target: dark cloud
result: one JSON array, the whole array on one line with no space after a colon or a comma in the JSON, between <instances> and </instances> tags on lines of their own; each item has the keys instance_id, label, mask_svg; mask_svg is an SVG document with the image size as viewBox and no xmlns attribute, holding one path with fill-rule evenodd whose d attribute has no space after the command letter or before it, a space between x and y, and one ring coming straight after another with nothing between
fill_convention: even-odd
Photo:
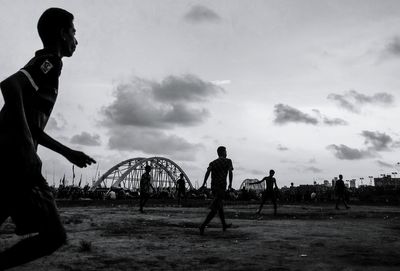
<instances>
[{"instance_id":1,"label":"dark cloud","mask_svg":"<svg viewBox=\"0 0 400 271\"><path fill-rule=\"evenodd\" d=\"M278 144L277 149L277 150L281 151L285 151L290 150L288 148L280 144Z\"/></svg>"},{"instance_id":2,"label":"dark cloud","mask_svg":"<svg viewBox=\"0 0 400 271\"><path fill-rule=\"evenodd\" d=\"M274 109L275 117L274 123L283 125L291 122L294 123L304 123L314 125L324 124L330 126L334 126L345 125L349 124L345 120L338 118L330 118L323 115L319 110L315 109L312 110L315 115L315 117L305 113L295 108L288 105L281 104L277 104Z\"/></svg>"},{"instance_id":3,"label":"dark cloud","mask_svg":"<svg viewBox=\"0 0 400 271\"><path fill-rule=\"evenodd\" d=\"M384 53L394 56L400 56L400 37L395 37L387 44L385 48Z\"/></svg>"},{"instance_id":4,"label":"dark cloud","mask_svg":"<svg viewBox=\"0 0 400 271\"><path fill-rule=\"evenodd\" d=\"M181 137L174 135L169 135L163 132L151 130L136 130L125 127L117 131L113 131L109 139L108 145L112 149L123 151L141 151L147 154L158 155L172 156L178 159L189 160L193 160L198 149L204 147L200 144L194 144Z\"/></svg>"},{"instance_id":5,"label":"dark cloud","mask_svg":"<svg viewBox=\"0 0 400 271\"><path fill-rule=\"evenodd\" d=\"M393 141L391 137L388 135L384 133L368 131L362 131L361 135L365 138L365 144L369 146L369 148L375 151L387 151L391 149L389 148Z\"/></svg>"},{"instance_id":6,"label":"dark cloud","mask_svg":"<svg viewBox=\"0 0 400 271\"><path fill-rule=\"evenodd\" d=\"M380 160L377 160L376 162L379 166L389 168L393 168L394 166L395 165L384 162Z\"/></svg>"},{"instance_id":7,"label":"dark cloud","mask_svg":"<svg viewBox=\"0 0 400 271\"><path fill-rule=\"evenodd\" d=\"M315 125L318 124L318 120L314 117L302 112L299 110L288 105L280 104L278 104L274 106L275 119L274 122L281 125L289 123L303 123Z\"/></svg>"},{"instance_id":8,"label":"dark cloud","mask_svg":"<svg viewBox=\"0 0 400 271\"><path fill-rule=\"evenodd\" d=\"M311 110L317 115L320 120L320 122L328 126L341 126L348 125L347 121L344 120L339 118L330 118L323 115L319 110L315 109Z\"/></svg>"},{"instance_id":9,"label":"dark cloud","mask_svg":"<svg viewBox=\"0 0 400 271\"><path fill-rule=\"evenodd\" d=\"M166 78L160 83L153 82L152 87L154 94L155 98L160 101L169 101L174 102L178 101L189 102L200 102L205 101L211 96L213 96L223 90L218 86L210 82L206 82L195 76L190 74L187 74L180 77L176 76L170 76Z\"/></svg>"},{"instance_id":10,"label":"dark cloud","mask_svg":"<svg viewBox=\"0 0 400 271\"><path fill-rule=\"evenodd\" d=\"M357 160L366 158L375 157L376 155L377 154L370 150L361 150L353 148L351 148L347 146L342 144L338 145L334 144L331 144L326 148L334 152L335 157L341 160Z\"/></svg>"},{"instance_id":11,"label":"dark cloud","mask_svg":"<svg viewBox=\"0 0 400 271\"><path fill-rule=\"evenodd\" d=\"M193 75L185 75L181 76L169 76L160 83L135 77L128 83L120 83L116 88L114 92L115 100L109 105L101 109L104 116L103 123L108 126L131 126L161 128L171 128L174 126L191 126L196 125L204 121L209 115L208 109L202 108L198 108L198 106L217 94L222 93L223 89L211 83L204 81Z\"/></svg>"},{"instance_id":12,"label":"dark cloud","mask_svg":"<svg viewBox=\"0 0 400 271\"><path fill-rule=\"evenodd\" d=\"M100 141L100 136L96 134L94 134L92 135L86 132L82 132L81 134L75 135L71 138L70 142L74 144L84 145L89 146L98 146L101 144Z\"/></svg>"},{"instance_id":13,"label":"dark cloud","mask_svg":"<svg viewBox=\"0 0 400 271\"><path fill-rule=\"evenodd\" d=\"M343 108L351 112L356 113L360 113L360 107L365 105L369 105L386 106L394 104L394 96L388 93L382 92L374 94L370 96L360 93L354 90L350 90L342 94L337 94L333 93L329 94L327 98L333 101L338 105Z\"/></svg>"},{"instance_id":14,"label":"dark cloud","mask_svg":"<svg viewBox=\"0 0 400 271\"><path fill-rule=\"evenodd\" d=\"M201 5L196 5L191 8L188 13L184 16L185 20L192 23L213 22L219 22L221 19L219 15L215 12L209 8Z\"/></svg>"},{"instance_id":15,"label":"dark cloud","mask_svg":"<svg viewBox=\"0 0 400 271\"><path fill-rule=\"evenodd\" d=\"M359 109L352 103L348 101L344 95L336 94L332 93L330 94L329 94L327 98L330 100L332 100L338 104L341 107L351 112L355 113L359 113Z\"/></svg>"}]
</instances>

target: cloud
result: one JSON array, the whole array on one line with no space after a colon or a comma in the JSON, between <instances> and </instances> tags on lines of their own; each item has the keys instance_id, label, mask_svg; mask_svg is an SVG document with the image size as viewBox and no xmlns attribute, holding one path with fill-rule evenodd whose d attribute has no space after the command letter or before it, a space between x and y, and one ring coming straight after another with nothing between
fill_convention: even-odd
<instances>
[{"instance_id":1,"label":"cloud","mask_svg":"<svg viewBox=\"0 0 400 271\"><path fill-rule=\"evenodd\" d=\"M306 167L304 170L304 171L309 172L316 173L320 173L324 171L318 168L314 167L310 166L312 167Z\"/></svg>"},{"instance_id":2,"label":"cloud","mask_svg":"<svg viewBox=\"0 0 400 271\"><path fill-rule=\"evenodd\" d=\"M194 144L181 137L174 135L169 135L161 131L149 130L141 130L137 131L126 127L117 131L113 131L109 139L108 146L112 149L123 151L141 151L147 154L156 155L172 156L176 159L193 160L196 152L203 147L201 144Z\"/></svg>"},{"instance_id":3,"label":"cloud","mask_svg":"<svg viewBox=\"0 0 400 271\"><path fill-rule=\"evenodd\" d=\"M55 115L57 116L55 117L50 117L46 126L46 130L49 131L58 131L62 130L66 127L67 123L67 122L63 116L59 113Z\"/></svg>"},{"instance_id":4,"label":"cloud","mask_svg":"<svg viewBox=\"0 0 400 271\"><path fill-rule=\"evenodd\" d=\"M186 21L193 23L214 22L212 23L218 22L221 20L220 16L215 12L209 8L201 5L196 5L192 7L184 17Z\"/></svg>"},{"instance_id":5,"label":"cloud","mask_svg":"<svg viewBox=\"0 0 400 271\"><path fill-rule=\"evenodd\" d=\"M309 163L313 164L317 162L315 158L310 158L312 159L309 159L308 163Z\"/></svg>"},{"instance_id":6,"label":"cloud","mask_svg":"<svg viewBox=\"0 0 400 271\"><path fill-rule=\"evenodd\" d=\"M324 124L330 126L346 125L348 124L345 120L338 118L330 118L323 115L319 110L315 109L312 110L316 116L312 116L301 111L295 108L288 105L281 104L277 104L274 109L275 117L274 123L282 125L292 122L293 123L304 123L314 125Z\"/></svg>"},{"instance_id":7,"label":"cloud","mask_svg":"<svg viewBox=\"0 0 400 271\"><path fill-rule=\"evenodd\" d=\"M384 151L391 151L392 148L396 148L400 147L399 141L393 141L392 137L384 133L376 131L368 131L364 130L361 134L364 138L365 148L361 149L351 148L343 144L339 145L334 144L327 146L327 149L333 151L335 156L339 159L346 160L354 160L380 156L379 155L379 152Z\"/></svg>"},{"instance_id":8,"label":"cloud","mask_svg":"<svg viewBox=\"0 0 400 271\"><path fill-rule=\"evenodd\" d=\"M338 118L330 118L324 117L323 119L323 123L329 126L343 126L348 125L348 122L342 119Z\"/></svg>"},{"instance_id":9,"label":"cloud","mask_svg":"<svg viewBox=\"0 0 400 271\"><path fill-rule=\"evenodd\" d=\"M327 146L327 149L333 151L335 157L341 160L356 160L368 158L372 157L376 157L377 154L370 150L361 150L353 148L351 148L347 146L342 144L338 145L334 144L330 144L332 145Z\"/></svg>"},{"instance_id":10,"label":"cloud","mask_svg":"<svg viewBox=\"0 0 400 271\"><path fill-rule=\"evenodd\" d=\"M377 160L376 162L379 166L389 168L393 168L394 166L395 165L384 162L380 160Z\"/></svg>"},{"instance_id":11,"label":"cloud","mask_svg":"<svg viewBox=\"0 0 400 271\"><path fill-rule=\"evenodd\" d=\"M258 169L250 169L246 167L237 166L239 167L237 167L233 166L235 167L235 171L239 172L247 172L245 173L252 175L248 178L252 178L256 175L262 175L260 176L268 175L268 173L267 171L263 171Z\"/></svg>"},{"instance_id":12,"label":"cloud","mask_svg":"<svg viewBox=\"0 0 400 271\"><path fill-rule=\"evenodd\" d=\"M289 123L303 123L315 125L318 124L318 120L315 118L307 114L302 112L299 110L288 105L280 104L278 104L274 106L275 120L273 121L277 124L281 125Z\"/></svg>"},{"instance_id":13,"label":"cloud","mask_svg":"<svg viewBox=\"0 0 400 271\"><path fill-rule=\"evenodd\" d=\"M360 113L360 108L365 105L373 105L385 107L394 103L394 96L388 93L382 92L376 93L370 96L360 93L354 90L350 90L342 94L338 94L332 93L328 95L327 99L334 101L337 105L353 113Z\"/></svg>"},{"instance_id":14,"label":"cloud","mask_svg":"<svg viewBox=\"0 0 400 271\"><path fill-rule=\"evenodd\" d=\"M209 115L208 109L198 107L210 98L222 93L223 89L211 83L204 81L193 75L184 75L182 76L170 76L166 78L161 82L158 82L135 77L126 83L121 82L117 86L114 93L115 100L109 105L103 108L102 112L104 119L102 123L109 127L118 126L131 126L142 127L165 128L171 128L175 126L191 126L201 124Z\"/></svg>"},{"instance_id":15,"label":"cloud","mask_svg":"<svg viewBox=\"0 0 400 271\"><path fill-rule=\"evenodd\" d=\"M212 84L218 85L222 85L231 84L231 80L214 80L210 82L214 83Z\"/></svg>"},{"instance_id":16,"label":"cloud","mask_svg":"<svg viewBox=\"0 0 400 271\"><path fill-rule=\"evenodd\" d=\"M384 133L368 131L363 130L361 134L365 139L365 144L367 145L371 145L368 147L372 150L377 151L386 151L390 150L389 145L393 142L392 138L388 135Z\"/></svg>"},{"instance_id":17,"label":"cloud","mask_svg":"<svg viewBox=\"0 0 400 271\"><path fill-rule=\"evenodd\" d=\"M98 146L101 144L100 141L100 136L96 134L94 134L92 135L86 132L81 132L83 133L75 135L71 138L70 142L74 144L76 144L88 146Z\"/></svg>"},{"instance_id":18,"label":"cloud","mask_svg":"<svg viewBox=\"0 0 400 271\"><path fill-rule=\"evenodd\" d=\"M281 151L285 151L290 150L288 148L280 144L278 144L277 149L277 150Z\"/></svg>"},{"instance_id":19,"label":"cloud","mask_svg":"<svg viewBox=\"0 0 400 271\"><path fill-rule=\"evenodd\" d=\"M384 50L384 54L392 56L400 56L400 37L394 37L386 46Z\"/></svg>"},{"instance_id":20,"label":"cloud","mask_svg":"<svg viewBox=\"0 0 400 271\"><path fill-rule=\"evenodd\" d=\"M152 85L154 96L157 100L161 101L165 100L170 101L197 102L206 101L209 97L214 95L223 90L216 85L210 82L206 82L195 76L191 74L187 74L179 77L177 76L169 76L160 83L153 82Z\"/></svg>"}]
</instances>

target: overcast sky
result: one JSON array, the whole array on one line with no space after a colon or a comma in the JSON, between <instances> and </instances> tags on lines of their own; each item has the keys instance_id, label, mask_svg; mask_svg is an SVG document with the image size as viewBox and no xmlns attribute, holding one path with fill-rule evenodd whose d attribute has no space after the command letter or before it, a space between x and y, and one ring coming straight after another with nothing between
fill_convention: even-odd
<instances>
[{"instance_id":1,"label":"overcast sky","mask_svg":"<svg viewBox=\"0 0 400 271\"><path fill-rule=\"evenodd\" d=\"M46 132L64 144L82 150L97 159L101 173L123 160L136 157L164 156L171 159L181 166L194 183L201 184L209 162L217 157L216 148L220 145L226 146L234 167L234 187L238 188L245 178L261 178L275 168L278 185L303 184L328 180L342 173L345 179L358 179L398 171L400 140L399 122L400 52L400 1L348 1L299 0L295 1L231 1L170 1L164 0L142 1L36 1L0 0L0 64L0 80L5 78L25 65L41 45L36 29L37 19L46 8L54 6L64 8L74 14L79 44L73 58L64 58L58 99ZM44 163L43 171L51 185L54 174L56 181L64 174L71 177L71 165L62 157L40 147L39 153ZM84 182L93 178L97 165L76 171L77 177L82 173Z\"/></svg>"}]
</instances>

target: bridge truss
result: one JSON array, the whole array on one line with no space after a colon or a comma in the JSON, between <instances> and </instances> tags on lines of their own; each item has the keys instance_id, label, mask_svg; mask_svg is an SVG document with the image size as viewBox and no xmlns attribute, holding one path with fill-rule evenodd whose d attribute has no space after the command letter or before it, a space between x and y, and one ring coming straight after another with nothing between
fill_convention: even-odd
<instances>
[{"instance_id":1,"label":"bridge truss","mask_svg":"<svg viewBox=\"0 0 400 271\"><path fill-rule=\"evenodd\" d=\"M149 164L152 168L151 173L153 182L152 183L154 188L176 188L176 182L180 176L180 174L183 174L187 188L192 189L194 188L189 178L182 168L170 159L162 157L157 157L145 158L139 157L137 158L132 158L121 162L111 168L106 172L95 182L91 188L91 190L95 190L96 188L105 187L109 188L114 187L120 187L131 190L135 190L140 188L140 180L142 175L145 171L145 166Z\"/></svg>"}]
</instances>

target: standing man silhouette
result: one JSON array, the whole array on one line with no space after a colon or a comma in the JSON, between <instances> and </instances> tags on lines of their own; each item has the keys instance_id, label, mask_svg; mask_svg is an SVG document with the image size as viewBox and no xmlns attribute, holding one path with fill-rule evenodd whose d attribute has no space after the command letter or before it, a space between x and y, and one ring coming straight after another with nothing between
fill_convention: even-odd
<instances>
[{"instance_id":1,"label":"standing man silhouette","mask_svg":"<svg viewBox=\"0 0 400 271\"><path fill-rule=\"evenodd\" d=\"M150 175L151 169L152 169L150 165L146 165L145 168L145 173L142 174L140 182L140 204L139 211L142 213L144 213L143 208L146 203L150 197L150 189L151 187L154 191L154 187L152 185L152 176Z\"/></svg>"},{"instance_id":2,"label":"standing man silhouette","mask_svg":"<svg viewBox=\"0 0 400 271\"><path fill-rule=\"evenodd\" d=\"M264 204L265 204L266 200L270 199L272 201L274 208L274 215L277 215L277 201L274 189L274 185L276 190L278 188L276 183L276 179L273 177L275 173L275 171L271 169L269 172L269 176L265 177L260 181L254 182L250 184L256 184L261 183L265 181L266 183L265 189L263 192L262 196L262 200L258 210L255 214L260 214Z\"/></svg>"},{"instance_id":3,"label":"standing man silhouette","mask_svg":"<svg viewBox=\"0 0 400 271\"><path fill-rule=\"evenodd\" d=\"M176 187L177 185L177 191L178 205L180 205L181 199L182 196L185 201L186 197L186 190L185 185L184 174L182 173L181 172L180 177L177 181Z\"/></svg>"},{"instance_id":4,"label":"standing man silhouette","mask_svg":"<svg viewBox=\"0 0 400 271\"><path fill-rule=\"evenodd\" d=\"M75 37L74 16L70 13L60 8L49 8L41 16L37 25L39 35L43 43L44 48L36 52L34 57L21 69L0 83L0 86L5 103L0 112L0 184L3 192L0 201L0 225L10 216L16 226L16 234L21 235L37 233L21 241L0 253L0 270L17 266L52 253L66 241L66 234L59 215L51 190L41 172L42 163L37 154L38 143L62 155L72 163L80 167L84 167L96 162L91 158L82 152L70 149L46 134L44 130L51 113L57 97L59 78L62 67L62 57L72 57L78 43Z\"/></svg>"},{"instance_id":5,"label":"standing man silhouette","mask_svg":"<svg viewBox=\"0 0 400 271\"><path fill-rule=\"evenodd\" d=\"M205 187L208 178L211 172L211 188L214 198L210 207L210 211L205 220L199 228L201 236L202 234L203 236L205 228L208 224L218 212L221 220L223 231L232 226L231 224L227 224L225 220L224 212L223 207L223 200L225 196L226 185L227 185L226 179L229 174L229 189L233 188L232 187L233 173L233 167L231 159L226 158L227 154L226 148L224 146L220 146L217 150L218 158L210 163L208 167L204 178L204 182L201 188Z\"/></svg>"},{"instance_id":6,"label":"standing man silhouette","mask_svg":"<svg viewBox=\"0 0 400 271\"><path fill-rule=\"evenodd\" d=\"M343 177L340 173L339 178L335 183L336 202L336 204L335 209L339 210L339 204L341 200L344 204L346 209L348 209L350 208L347 204L345 200L345 198L346 188L343 179Z\"/></svg>"}]
</instances>

